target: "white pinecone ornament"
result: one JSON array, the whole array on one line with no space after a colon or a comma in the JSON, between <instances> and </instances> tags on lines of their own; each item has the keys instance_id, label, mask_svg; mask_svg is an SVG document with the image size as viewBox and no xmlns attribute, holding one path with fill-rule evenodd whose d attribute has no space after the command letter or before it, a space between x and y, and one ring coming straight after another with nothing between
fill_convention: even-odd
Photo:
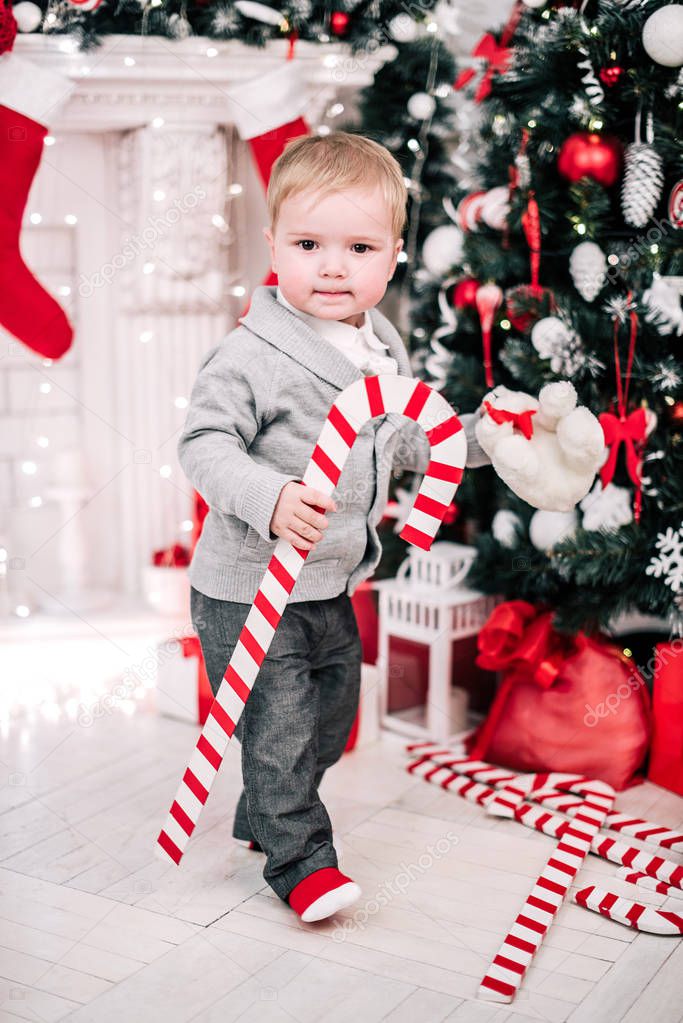
<instances>
[{"instance_id":1,"label":"white pinecone ornament","mask_svg":"<svg viewBox=\"0 0 683 1023\"><path fill-rule=\"evenodd\" d=\"M607 262L605 255L598 245L593 242L587 241L576 246L571 255L569 263L570 272L575 288L586 302L592 302L603 288L606 282Z\"/></svg>"},{"instance_id":2,"label":"white pinecone ornament","mask_svg":"<svg viewBox=\"0 0 683 1023\"><path fill-rule=\"evenodd\" d=\"M633 142L625 150L625 169L622 187L622 211L625 222L633 227L640 228L644 227L654 212L661 195L663 180L662 158L651 143Z\"/></svg>"}]
</instances>

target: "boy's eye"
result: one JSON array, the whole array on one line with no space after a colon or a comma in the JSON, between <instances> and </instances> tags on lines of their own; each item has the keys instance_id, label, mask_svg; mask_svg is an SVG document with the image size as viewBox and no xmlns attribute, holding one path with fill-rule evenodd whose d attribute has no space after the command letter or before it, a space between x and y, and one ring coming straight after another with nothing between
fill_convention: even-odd
<instances>
[{"instance_id":1,"label":"boy's eye","mask_svg":"<svg viewBox=\"0 0 683 1023\"><path fill-rule=\"evenodd\" d=\"M312 251L317 244L313 239L301 239L296 242L296 245L306 251ZM363 254L371 248L367 243L354 243L352 247L356 254Z\"/></svg>"}]
</instances>

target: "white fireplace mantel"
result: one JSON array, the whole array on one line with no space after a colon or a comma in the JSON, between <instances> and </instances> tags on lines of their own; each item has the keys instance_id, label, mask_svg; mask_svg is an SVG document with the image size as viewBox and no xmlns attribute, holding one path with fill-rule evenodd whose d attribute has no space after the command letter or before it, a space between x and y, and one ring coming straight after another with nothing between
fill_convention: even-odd
<instances>
[{"instance_id":1,"label":"white fireplace mantel","mask_svg":"<svg viewBox=\"0 0 683 1023\"><path fill-rule=\"evenodd\" d=\"M250 47L237 40L223 41L194 36L178 41L158 36L104 35L102 45L87 53L77 50L74 37L61 35L26 34L17 36L14 53L68 77L78 85L51 126L59 129L102 132L142 126L155 116L170 116L175 124L196 127L228 123L229 116L225 93L230 87L258 77L281 66L287 58L288 40L271 40L265 48ZM396 55L396 48L389 45L352 56L350 47L340 43L320 44L298 40L294 55L304 84L309 87L314 118L317 97L323 98L336 91L354 91L371 83L377 68Z\"/></svg>"}]
</instances>

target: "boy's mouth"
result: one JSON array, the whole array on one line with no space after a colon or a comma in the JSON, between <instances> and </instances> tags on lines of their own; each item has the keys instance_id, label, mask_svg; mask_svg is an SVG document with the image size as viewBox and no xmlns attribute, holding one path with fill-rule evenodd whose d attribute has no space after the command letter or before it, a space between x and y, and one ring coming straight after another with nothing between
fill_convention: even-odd
<instances>
[{"instance_id":1,"label":"boy's mouth","mask_svg":"<svg viewBox=\"0 0 683 1023\"><path fill-rule=\"evenodd\" d=\"M345 295L349 295L351 293L348 291L316 291L316 294L333 297L337 297Z\"/></svg>"}]
</instances>

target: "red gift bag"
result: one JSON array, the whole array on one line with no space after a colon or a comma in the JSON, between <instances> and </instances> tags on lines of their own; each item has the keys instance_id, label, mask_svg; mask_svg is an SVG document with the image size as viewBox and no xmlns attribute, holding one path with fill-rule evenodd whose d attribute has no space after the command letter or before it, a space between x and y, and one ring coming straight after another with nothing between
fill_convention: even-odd
<instances>
[{"instance_id":1,"label":"red gift bag","mask_svg":"<svg viewBox=\"0 0 683 1023\"><path fill-rule=\"evenodd\" d=\"M653 693L653 735L648 776L648 780L683 796L683 639L668 643L658 644L655 648L654 684Z\"/></svg>"},{"instance_id":2,"label":"red gift bag","mask_svg":"<svg viewBox=\"0 0 683 1023\"><path fill-rule=\"evenodd\" d=\"M509 601L496 607L479 635L479 666L493 670L505 670L503 681L486 720L467 740L466 747L469 756L522 772L570 772L605 781L619 791L644 779L633 776L642 764L648 749L651 726L650 702L646 686L632 661L603 637L590 638L582 632L573 637L564 636L551 628L552 613L524 601Z\"/></svg>"}]
</instances>

